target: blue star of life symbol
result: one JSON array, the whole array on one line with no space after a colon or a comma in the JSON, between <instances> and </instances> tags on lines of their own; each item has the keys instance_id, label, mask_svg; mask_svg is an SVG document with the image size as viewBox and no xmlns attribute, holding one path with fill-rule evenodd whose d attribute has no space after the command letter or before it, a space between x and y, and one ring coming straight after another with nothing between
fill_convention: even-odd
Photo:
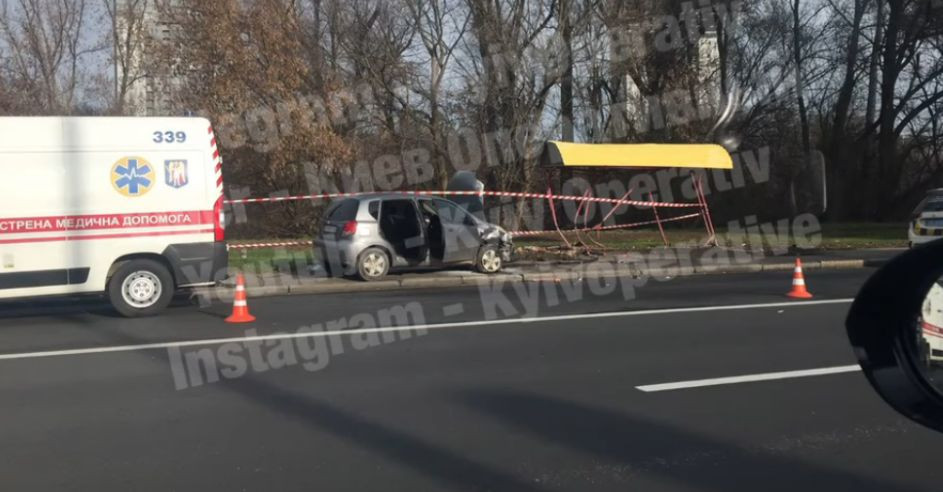
<instances>
[{"instance_id":1,"label":"blue star of life symbol","mask_svg":"<svg viewBox=\"0 0 943 492\"><path fill-rule=\"evenodd\" d=\"M151 180L147 177L151 172L150 167L146 164L138 168L138 160L129 158L127 167L118 165L115 171L120 177L115 183L118 188L127 188L130 195L138 195L141 191L141 187L148 189L151 185Z\"/></svg>"}]
</instances>

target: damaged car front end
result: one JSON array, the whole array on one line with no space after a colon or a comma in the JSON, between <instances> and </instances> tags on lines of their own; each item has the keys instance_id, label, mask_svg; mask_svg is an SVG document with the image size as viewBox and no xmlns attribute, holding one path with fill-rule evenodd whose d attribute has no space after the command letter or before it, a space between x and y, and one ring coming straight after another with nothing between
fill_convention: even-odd
<instances>
[{"instance_id":1,"label":"damaged car front end","mask_svg":"<svg viewBox=\"0 0 943 492\"><path fill-rule=\"evenodd\" d=\"M513 237L508 231L497 225L479 220L480 234L482 245L493 245L497 247L502 259L505 263L510 262L513 254Z\"/></svg>"}]
</instances>

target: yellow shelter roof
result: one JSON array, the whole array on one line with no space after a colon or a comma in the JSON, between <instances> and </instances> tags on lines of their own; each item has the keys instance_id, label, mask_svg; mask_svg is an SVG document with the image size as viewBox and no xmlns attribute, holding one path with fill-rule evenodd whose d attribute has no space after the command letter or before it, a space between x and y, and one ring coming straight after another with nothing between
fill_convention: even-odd
<instances>
[{"instance_id":1,"label":"yellow shelter roof","mask_svg":"<svg viewBox=\"0 0 943 492\"><path fill-rule=\"evenodd\" d=\"M722 169L733 169L733 161L728 151L723 146L712 144L585 144L550 141L546 147L543 165L570 167L677 168Z\"/></svg>"}]
</instances>

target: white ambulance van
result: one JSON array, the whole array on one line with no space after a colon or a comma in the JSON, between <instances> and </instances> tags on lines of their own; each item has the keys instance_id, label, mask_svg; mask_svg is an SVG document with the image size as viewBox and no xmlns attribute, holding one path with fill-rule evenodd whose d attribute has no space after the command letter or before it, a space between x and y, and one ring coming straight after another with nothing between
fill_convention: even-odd
<instances>
[{"instance_id":1,"label":"white ambulance van","mask_svg":"<svg viewBox=\"0 0 943 492\"><path fill-rule=\"evenodd\" d=\"M0 300L40 296L105 293L119 314L130 317L154 315L167 307L176 289L214 284L225 276L227 254L224 236L222 163L210 122L201 118L66 118L0 117Z\"/></svg>"},{"instance_id":2,"label":"white ambulance van","mask_svg":"<svg viewBox=\"0 0 943 492\"><path fill-rule=\"evenodd\" d=\"M937 281L931 287L923 303L920 328L923 340L924 362L929 366L940 364L943 360L943 286Z\"/></svg>"}]
</instances>

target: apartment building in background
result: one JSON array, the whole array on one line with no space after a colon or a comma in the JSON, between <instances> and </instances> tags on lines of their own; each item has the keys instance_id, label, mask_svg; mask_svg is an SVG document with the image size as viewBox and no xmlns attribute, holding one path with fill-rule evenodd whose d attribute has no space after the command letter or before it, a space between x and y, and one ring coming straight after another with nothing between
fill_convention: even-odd
<instances>
[{"instance_id":1,"label":"apartment building in background","mask_svg":"<svg viewBox=\"0 0 943 492\"><path fill-rule=\"evenodd\" d=\"M135 13L129 13L129 0L114 0L118 12L116 26L120 39L125 39L131 24L140 18L142 28L132 33L130 56L117 56L117 75L127 72L132 82L126 94L125 103L125 114L132 116L179 116L183 113L175 104L175 93L181 86L181 79L173 73L174 67L159 66L154 56L154 52L171 40L173 25L165 20L157 6L157 0L137 0Z\"/></svg>"},{"instance_id":2,"label":"apartment building in background","mask_svg":"<svg viewBox=\"0 0 943 492\"><path fill-rule=\"evenodd\" d=\"M626 118L636 133L646 133L652 126L659 127L665 116L666 111L677 110L679 105L683 105L683 111L697 115L715 115L720 112L723 99L721 79L719 43L717 31L709 30L696 39L696 55L692 61L695 65L692 74L695 78L689 86L677 88L669 93L661 94L647 94L639 87L638 82L631 74L626 74L624 89ZM639 61L646 54L641 52L635 55Z\"/></svg>"}]
</instances>

